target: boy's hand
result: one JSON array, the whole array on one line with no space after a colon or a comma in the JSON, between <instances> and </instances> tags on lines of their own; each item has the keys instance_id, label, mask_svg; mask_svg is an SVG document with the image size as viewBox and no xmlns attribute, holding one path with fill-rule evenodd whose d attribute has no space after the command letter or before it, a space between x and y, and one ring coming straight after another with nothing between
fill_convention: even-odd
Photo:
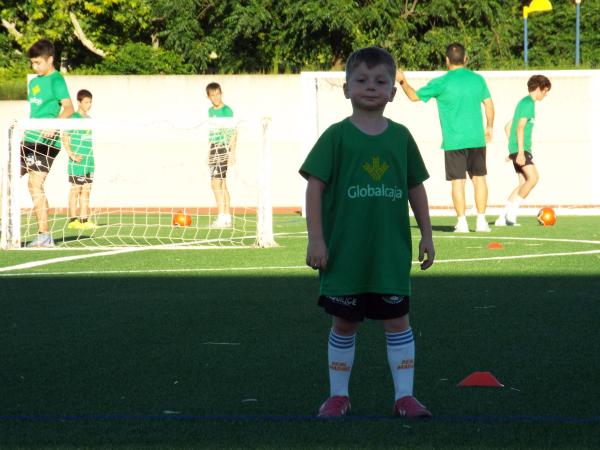
<instances>
[{"instance_id":1,"label":"boy's hand","mask_svg":"<svg viewBox=\"0 0 600 450\"><path fill-rule=\"evenodd\" d=\"M44 138L49 138L47 139L54 138L57 132L57 130L43 130L41 133Z\"/></svg>"},{"instance_id":2,"label":"boy's hand","mask_svg":"<svg viewBox=\"0 0 600 450\"><path fill-rule=\"evenodd\" d=\"M311 239L309 238L307 250L306 264L314 270L320 269L322 270L326 270L328 259L328 252L326 244L322 238Z\"/></svg>"},{"instance_id":3,"label":"boy's hand","mask_svg":"<svg viewBox=\"0 0 600 450\"><path fill-rule=\"evenodd\" d=\"M525 154L523 153L518 153L518 154L515 160L517 164L521 166L525 165L526 161Z\"/></svg>"},{"instance_id":4,"label":"boy's hand","mask_svg":"<svg viewBox=\"0 0 600 450\"><path fill-rule=\"evenodd\" d=\"M69 154L70 159L71 159L76 162L80 162L82 160L83 156L78 154L72 153Z\"/></svg>"},{"instance_id":5,"label":"boy's hand","mask_svg":"<svg viewBox=\"0 0 600 450\"><path fill-rule=\"evenodd\" d=\"M434 262L435 256L435 251L433 241L431 237L422 237L419 244L419 258L421 270L425 270L432 266ZM427 259L425 259L425 254L427 254Z\"/></svg>"}]
</instances>

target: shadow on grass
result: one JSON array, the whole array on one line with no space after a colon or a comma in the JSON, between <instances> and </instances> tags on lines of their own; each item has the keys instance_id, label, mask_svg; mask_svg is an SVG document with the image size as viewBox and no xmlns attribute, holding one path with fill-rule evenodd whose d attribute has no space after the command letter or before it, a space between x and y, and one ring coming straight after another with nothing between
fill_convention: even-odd
<instances>
[{"instance_id":1,"label":"shadow on grass","mask_svg":"<svg viewBox=\"0 0 600 450\"><path fill-rule=\"evenodd\" d=\"M392 391L382 327L367 321L360 330L351 385L354 415L366 418L360 423L316 423L309 419L327 394L326 354L329 319L316 305L317 281L314 276L241 277L232 275L192 277L24 277L3 279L0 345L3 349L0 441L12 445L140 445L243 446L271 443L293 446L340 444L393 446L400 432L412 446L445 445L454 441L458 432L464 442L480 447L518 442L540 445L572 442L575 430L568 420L597 418L595 399L600 397L594 362L600 352L597 328L600 318L600 305L595 299L599 286L598 277L440 276L415 276L410 315L418 351L415 386L418 396L441 420L400 428L397 422L380 419L390 411ZM463 390L455 386L463 377L476 370L491 370L506 388ZM477 418L496 417L509 421L519 416L540 417L531 424L477 424L480 433L472 433ZM597 422L594 435L586 425L576 425L585 443L598 437ZM271 417L290 418L283 426ZM548 420L562 416L565 423ZM436 434L421 430L435 428ZM177 415L191 420L174 420Z\"/></svg>"}]
</instances>

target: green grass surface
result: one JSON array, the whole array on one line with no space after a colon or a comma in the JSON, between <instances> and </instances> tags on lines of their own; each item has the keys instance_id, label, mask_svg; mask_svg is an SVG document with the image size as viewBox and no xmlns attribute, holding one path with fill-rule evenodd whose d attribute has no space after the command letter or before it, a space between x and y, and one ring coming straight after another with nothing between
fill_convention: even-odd
<instances>
[{"instance_id":1,"label":"green grass surface","mask_svg":"<svg viewBox=\"0 0 600 450\"><path fill-rule=\"evenodd\" d=\"M355 364L351 381L352 416L340 421L315 420L316 409L328 394L326 359L329 318L315 305L318 286L317 274L303 265L306 241L302 219L277 216L274 223L279 247L269 249L147 250L61 262L58 258L100 253L96 250L0 251L0 346L3 358L0 368L0 448L9 448L455 448L596 448L600 439L597 370L600 347L600 217L560 217L556 227L537 227L534 218L523 218L520 228L495 228L491 234L453 235L451 218L433 218L438 263L425 273L414 269L411 317L417 348L415 394L436 416L430 422L392 419L393 389L385 352L385 339L379 323L366 321L359 331ZM491 371L506 387L502 388L457 388L457 383L473 371ZM26 269L15 267L36 260L46 263ZM492 241L502 243L500 250L487 248Z\"/></svg>"}]
</instances>

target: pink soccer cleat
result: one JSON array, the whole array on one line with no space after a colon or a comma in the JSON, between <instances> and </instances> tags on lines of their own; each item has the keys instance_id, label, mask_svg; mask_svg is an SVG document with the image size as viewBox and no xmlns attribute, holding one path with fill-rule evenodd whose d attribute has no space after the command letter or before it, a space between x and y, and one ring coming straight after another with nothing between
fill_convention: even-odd
<instances>
[{"instance_id":1,"label":"pink soccer cleat","mask_svg":"<svg viewBox=\"0 0 600 450\"><path fill-rule=\"evenodd\" d=\"M346 415L350 409L350 404L348 396L331 396L320 406L319 412L317 417L324 418L338 418L342 417Z\"/></svg>"},{"instance_id":2,"label":"pink soccer cleat","mask_svg":"<svg viewBox=\"0 0 600 450\"><path fill-rule=\"evenodd\" d=\"M425 406L420 403L415 397L411 396L404 396L396 401L394 405L394 414L402 417L413 418L428 418L432 417L431 412L427 410Z\"/></svg>"}]
</instances>

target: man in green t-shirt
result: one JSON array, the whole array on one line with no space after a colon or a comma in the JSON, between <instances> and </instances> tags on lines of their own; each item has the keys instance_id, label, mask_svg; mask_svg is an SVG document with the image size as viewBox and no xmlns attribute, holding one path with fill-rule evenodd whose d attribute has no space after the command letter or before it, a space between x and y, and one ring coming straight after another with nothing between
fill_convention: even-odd
<instances>
[{"instance_id":1,"label":"man in green t-shirt","mask_svg":"<svg viewBox=\"0 0 600 450\"><path fill-rule=\"evenodd\" d=\"M517 225L518 210L521 204L538 182L539 177L536 167L533 162L532 149L532 132L535 119L535 102L543 100L551 88L551 81L543 75L535 75L530 77L527 83L529 94L518 102L512 120L506 124L505 131L509 140L509 156L506 160L511 160L518 177L517 187L512 191L504 208L494 224L498 226L513 226Z\"/></svg>"},{"instance_id":2,"label":"man in green t-shirt","mask_svg":"<svg viewBox=\"0 0 600 450\"><path fill-rule=\"evenodd\" d=\"M29 180L28 184L38 225L39 233L27 246L34 247L44 247L53 246L54 242L49 232L48 217L48 203L44 188L44 184L49 171L60 149L59 133L55 130L27 130L21 145L21 175L29 174ZM54 67L54 46L50 41L43 39L33 44L28 51L32 66L37 75L29 82L28 91L28 99L30 106L30 118L40 119L45 118L69 118L74 111L65 80L62 76Z\"/></svg>"},{"instance_id":3,"label":"man in green t-shirt","mask_svg":"<svg viewBox=\"0 0 600 450\"><path fill-rule=\"evenodd\" d=\"M232 218L230 204L230 195L228 190L226 177L229 166L235 164L236 141L237 135L235 127L211 127L209 131L209 155L208 160L211 185L217 206L217 218L210 226L214 228L232 228ZM207 96L212 104L208 111L208 118L233 118L233 110L222 101L222 91L219 83L213 82L206 86Z\"/></svg>"},{"instance_id":4,"label":"man in green t-shirt","mask_svg":"<svg viewBox=\"0 0 600 450\"><path fill-rule=\"evenodd\" d=\"M494 117L494 106L485 80L479 75L465 68L467 58L464 46L458 43L453 43L446 48L446 63L449 71L444 75L433 79L425 86L416 91L409 85L403 72L398 70L396 77L410 101L427 101L432 98L436 98L443 139L442 147L445 151L446 180L451 181L453 205L457 216L456 232L469 232L465 214L466 207L465 194L466 172L473 182L477 214L476 231L489 233L490 229L485 216L488 194L486 179L487 172L486 161L486 142L491 142ZM484 131L481 107L483 102L486 118L486 126Z\"/></svg>"},{"instance_id":5,"label":"man in green t-shirt","mask_svg":"<svg viewBox=\"0 0 600 450\"><path fill-rule=\"evenodd\" d=\"M408 316L411 291L410 278L412 247L408 207L410 203L420 230L419 257L422 269L428 269L434 261L434 250L426 191L423 182L429 177L416 143L407 128L382 116L386 105L393 100L396 90L394 83L396 65L391 55L381 48L371 47L356 51L347 59L344 95L352 102L352 115L328 128L320 137L302 165L299 173L308 180L306 195L306 209L308 236L306 264L320 272L320 295L317 303L333 318L328 347L330 395L319 410L319 417L341 417L350 410L348 387L355 351L355 336L360 323L366 318L381 320L386 334L388 360L394 382L395 399L394 411L397 416L428 417L432 415L413 395L414 359L414 340Z\"/></svg>"},{"instance_id":6,"label":"man in green t-shirt","mask_svg":"<svg viewBox=\"0 0 600 450\"><path fill-rule=\"evenodd\" d=\"M92 144L92 133L90 129L83 130L71 130L63 133L63 144L69 157L68 168L68 178L71 185L69 196L69 221L67 227L73 229L89 230L95 228L95 224L89 218L89 205L95 167L95 163ZM92 95L89 90L83 89L77 92L78 109L71 117L71 119L86 119L91 117L87 114L92 106Z\"/></svg>"}]
</instances>

